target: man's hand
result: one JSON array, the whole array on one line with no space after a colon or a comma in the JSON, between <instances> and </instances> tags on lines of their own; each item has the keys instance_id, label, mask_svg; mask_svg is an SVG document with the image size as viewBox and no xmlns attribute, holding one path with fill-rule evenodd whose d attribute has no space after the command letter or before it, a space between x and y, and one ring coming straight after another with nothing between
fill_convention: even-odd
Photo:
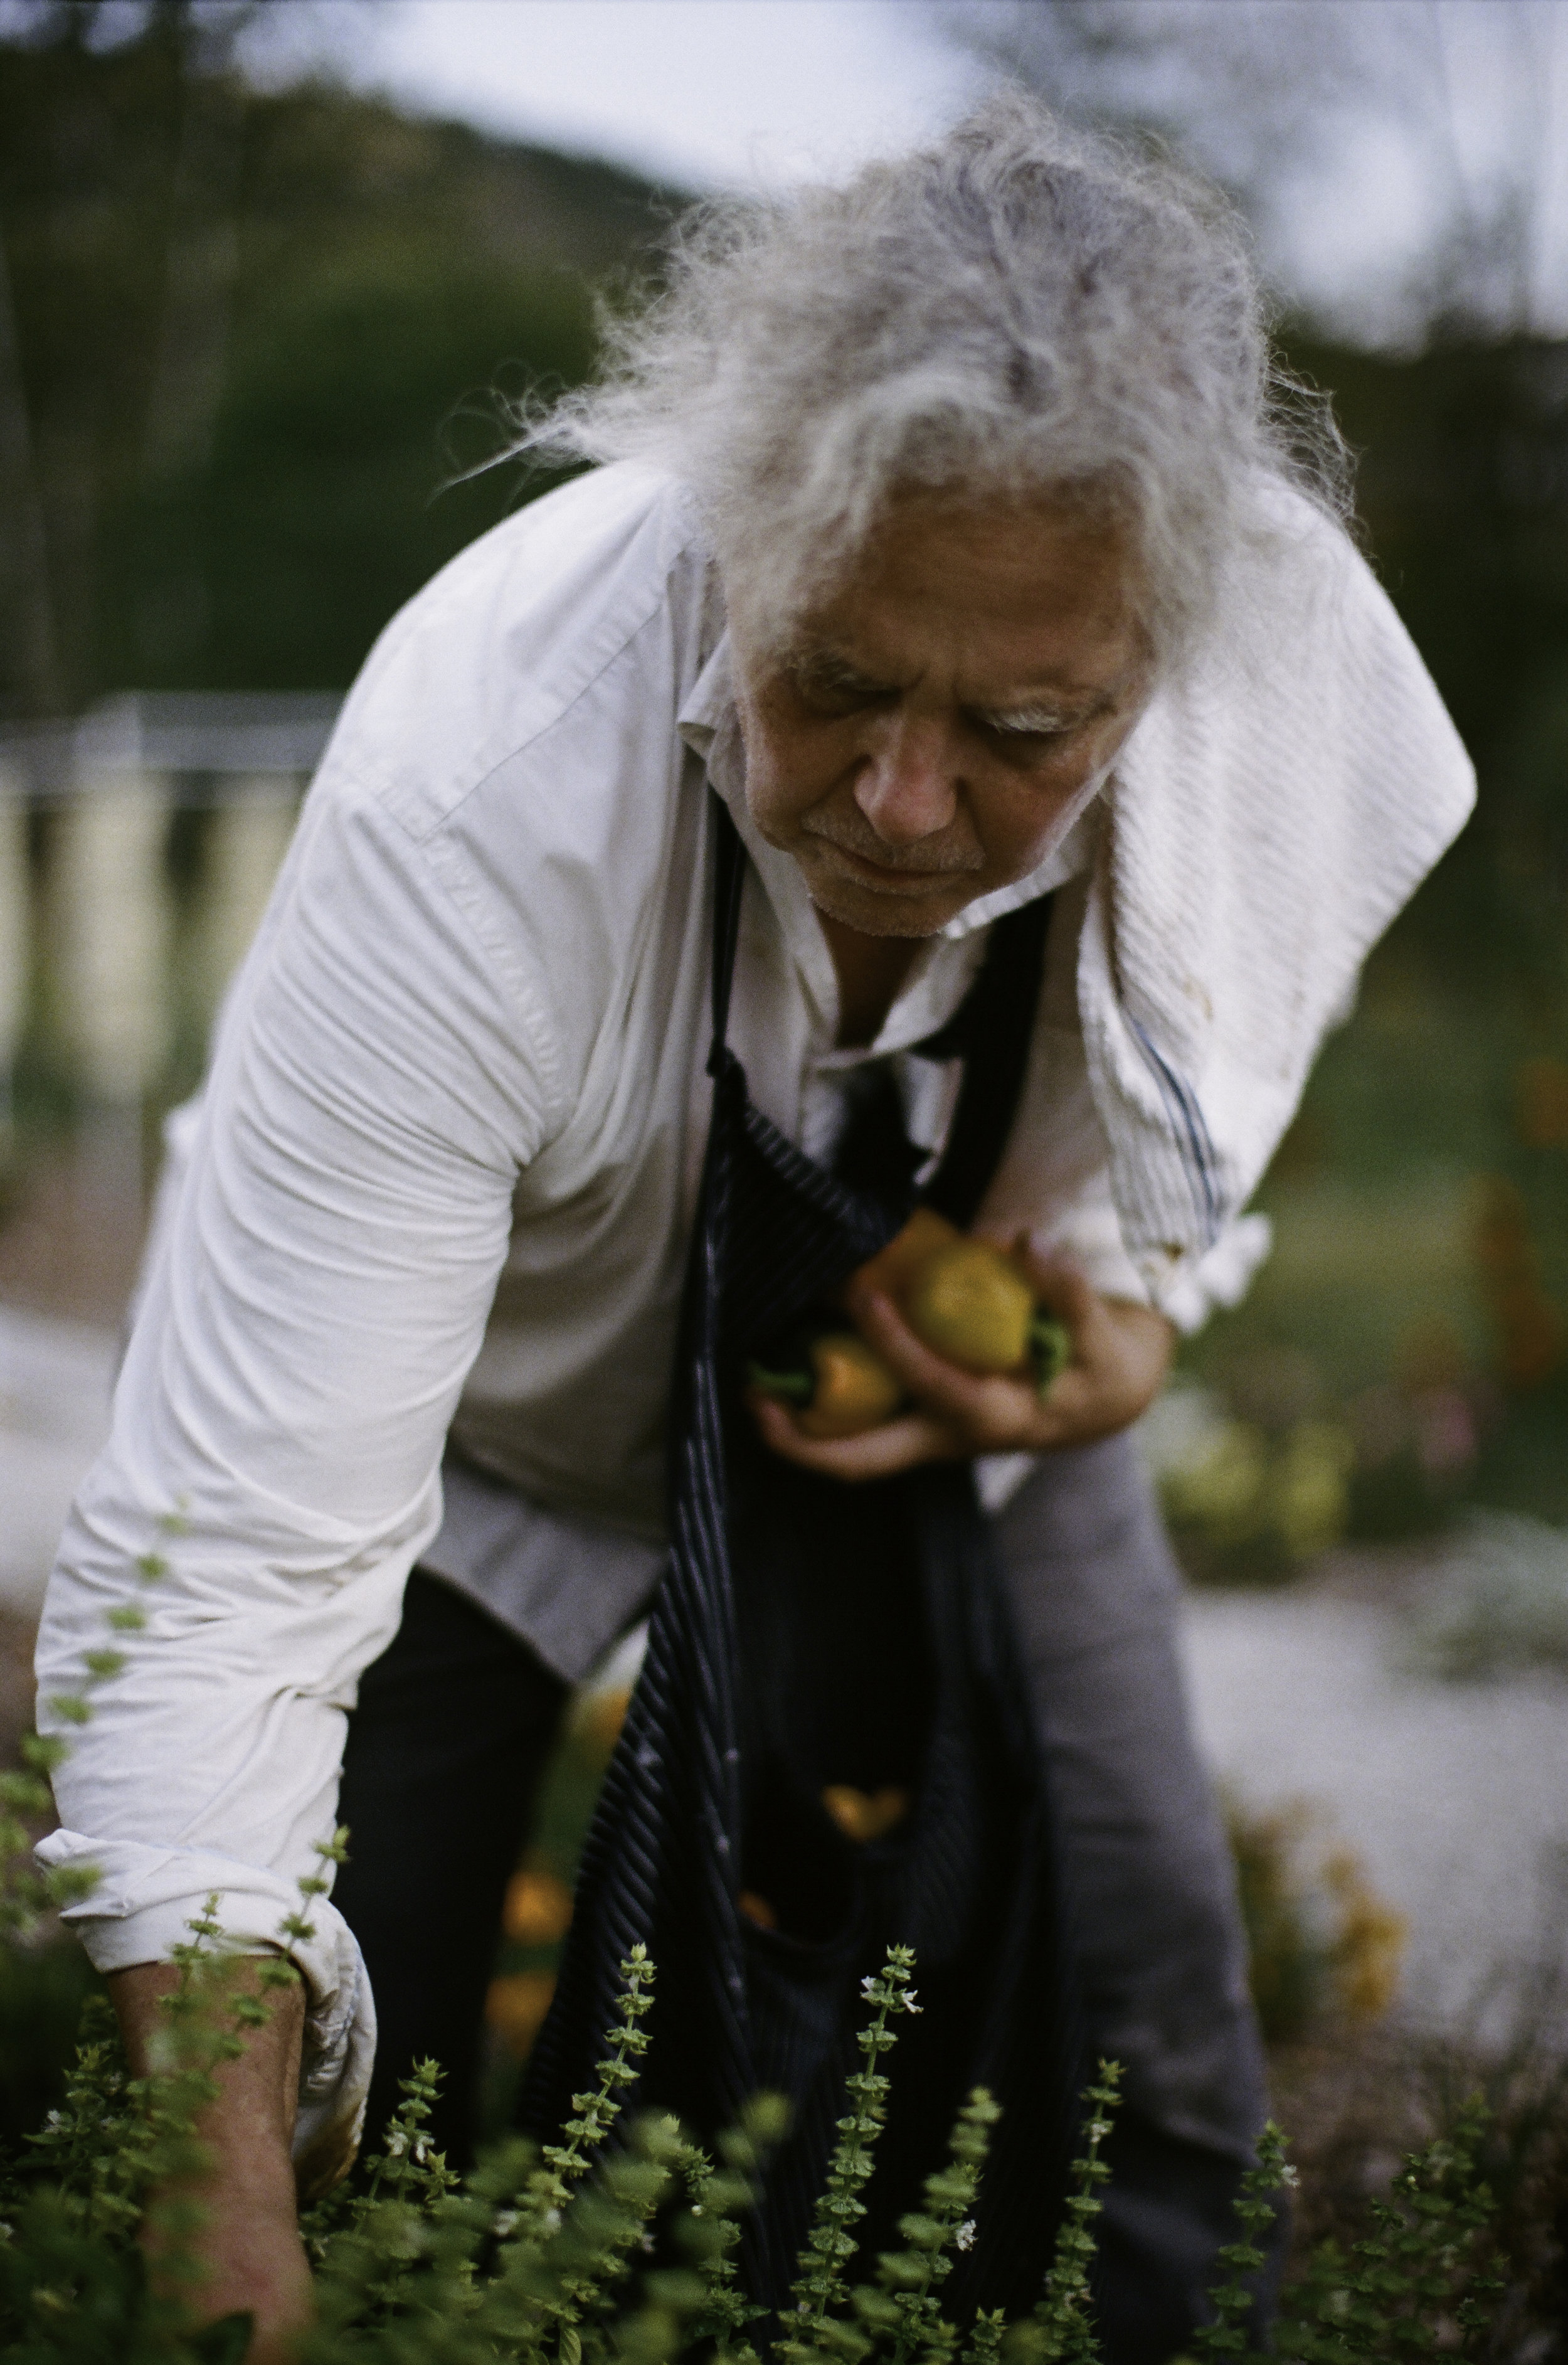
<instances>
[{"instance_id":1,"label":"man's hand","mask_svg":"<svg viewBox=\"0 0 1568 2365\"><path fill-rule=\"evenodd\" d=\"M973 1376L935 1355L913 1333L889 1297L852 1285L847 1302L856 1325L902 1380L913 1408L855 1438L824 1441L805 1438L788 1410L775 1399L756 1393L750 1399L765 1441L785 1459L849 1482L890 1475L929 1461L1020 1452L1035 1452L1082 1443L1127 1427L1155 1399L1167 1373L1175 1339L1170 1322L1148 1307L1102 1296L1073 1269L1036 1256L1025 1235L1013 1247L1042 1305L1062 1320L1073 1338L1074 1358L1042 1399L1032 1382L1019 1376Z\"/></svg>"},{"instance_id":2,"label":"man's hand","mask_svg":"<svg viewBox=\"0 0 1568 2365\"><path fill-rule=\"evenodd\" d=\"M296 1984L266 1990L271 2013L264 2026L244 2032L246 2052L214 2071L219 2097L198 2119L196 2132L210 2156L210 2172L188 2189L207 2217L189 2247L208 2270L208 2279L185 2294L199 2322L209 2322L243 2310L253 2314L255 2329L246 2365L286 2365L296 2355L296 2338L311 2322L311 2280L298 2230L290 2145L296 2107L303 2023L303 1992ZM165 2021L158 2000L176 1983L179 1972L168 1964L146 1964L113 1975L108 1983L135 2074L146 2074L150 2044ZM156 2233L147 2237L154 2284L158 2283Z\"/></svg>"}]
</instances>

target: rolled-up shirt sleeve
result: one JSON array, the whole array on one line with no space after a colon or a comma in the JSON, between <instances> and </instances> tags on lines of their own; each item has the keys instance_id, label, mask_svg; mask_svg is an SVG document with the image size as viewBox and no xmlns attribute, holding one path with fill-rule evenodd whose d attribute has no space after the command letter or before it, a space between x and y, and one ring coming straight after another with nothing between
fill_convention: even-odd
<instances>
[{"instance_id":1,"label":"rolled-up shirt sleeve","mask_svg":"<svg viewBox=\"0 0 1568 2365\"><path fill-rule=\"evenodd\" d=\"M259 939L227 1009L187 1167L157 1241L116 1392L111 1439L79 1492L46 1599L38 1655L41 1726L69 1743L54 1781L62 1827L40 1850L49 1864L96 1866L97 1886L67 1914L102 1970L167 1957L210 1892L230 1942L290 1953L308 1987L309 2032L297 2149L313 2147L360 2107L375 2030L358 1949L327 1898L312 1900L308 1938L279 1932L333 1826L345 1722L360 1674L396 1631L407 1572L439 1524L442 1443L483 1329L508 1240L514 1183L556 1122L556 1064L546 1005L513 946L499 958L479 883L459 880L329 757ZM135 1598L148 1622L121 1640L127 1664L95 1692L91 1721L80 1731L51 1703L80 1689L84 1652L105 1646L106 1613ZM152 1552L167 1565L149 1582L137 1564Z\"/></svg>"}]
</instances>

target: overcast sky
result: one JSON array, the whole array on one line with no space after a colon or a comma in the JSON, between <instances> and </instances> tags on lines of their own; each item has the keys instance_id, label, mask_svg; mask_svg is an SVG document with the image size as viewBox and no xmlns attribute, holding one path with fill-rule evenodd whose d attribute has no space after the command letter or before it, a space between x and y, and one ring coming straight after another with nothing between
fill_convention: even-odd
<instances>
[{"instance_id":1,"label":"overcast sky","mask_svg":"<svg viewBox=\"0 0 1568 2365\"><path fill-rule=\"evenodd\" d=\"M252 71L284 81L313 61L417 112L451 115L495 131L617 159L692 189L776 184L894 151L949 123L991 79L975 52L943 31L944 14L983 27L1006 19L1001 0L267 0L251 43ZM1365 46L1373 73L1359 97L1354 73L1316 154L1282 166L1267 230L1271 262L1287 286L1321 314L1373 337L1397 329L1398 292L1450 198L1455 164L1480 190L1514 166L1539 189L1535 313L1543 326L1568 327L1568 0L1441 0L1437 86L1420 64L1433 21L1414 0L1272 0L1281 16L1337 35L1342 56ZM1170 0L1142 0L1153 22ZM1236 0L1209 0L1221 14Z\"/></svg>"},{"instance_id":2,"label":"overcast sky","mask_svg":"<svg viewBox=\"0 0 1568 2365\"><path fill-rule=\"evenodd\" d=\"M940 33L923 0L271 0L259 28L263 54L275 73L302 54L325 52L352 82L425 112L446 112L493 129L619 159L694 187L778 182L896 149L948 121L984 84L982 69Z\"/></svg>"}]
</instances>

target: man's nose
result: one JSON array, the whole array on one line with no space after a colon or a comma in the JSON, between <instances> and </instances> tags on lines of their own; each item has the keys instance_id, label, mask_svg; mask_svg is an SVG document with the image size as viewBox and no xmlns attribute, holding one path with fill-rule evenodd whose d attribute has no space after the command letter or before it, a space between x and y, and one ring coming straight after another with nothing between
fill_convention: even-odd
<instances>
[{"instance_id":1,"label":"man's nose","mask_svg":"<svg viewBox=\"0 0 1568 2365\"><path fill-rule=\"evenodd\" d=\"M879 836L890 846L912 846L942 831L950 824L957 807L957 785L952 749L946 733L934 720L902 716L884 717L855 786L856 803Z\"/></svg>"}]
</instances>

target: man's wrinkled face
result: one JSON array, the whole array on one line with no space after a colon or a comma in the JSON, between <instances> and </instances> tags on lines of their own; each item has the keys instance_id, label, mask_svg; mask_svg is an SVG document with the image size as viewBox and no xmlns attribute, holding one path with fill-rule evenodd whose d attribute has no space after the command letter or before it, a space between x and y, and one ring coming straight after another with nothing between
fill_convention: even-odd
<instances>
[{"instance_id":1,"label":"man's wrinkled face","mask_svg":"<svg viewBox=\"0 0 1568 2365\"><path fill-rule=\"evenodd\" d=\"M801 620L786 653L759 655L743 605L731 614L750 812L763 836L799 862L814 903L832 919L868 936L921 937L936 932L969 902L1030 874L1129 733L1148 696L1150 671L1126 540L1116 530L1059 508L1014 503L966 506L913 496L898 503L841 586Z\"/></svg>"}]
</instances>

